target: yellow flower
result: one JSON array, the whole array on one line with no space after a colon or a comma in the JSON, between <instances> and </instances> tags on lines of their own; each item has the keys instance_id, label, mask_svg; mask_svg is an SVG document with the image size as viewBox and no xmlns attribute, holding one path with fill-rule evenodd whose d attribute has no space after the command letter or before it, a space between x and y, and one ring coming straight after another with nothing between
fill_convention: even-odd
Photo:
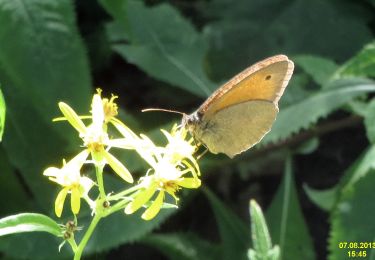
<instances>
[{"instance_id":1,"label":"yellow flower","mask_svg":"<svg viewBox=\"0 0 375 260\"><path fill-rule=\"evenodd\" d=\"M192 144L192 140L186 141L187 130L183 128L179 128L175 125L170 133L161 129L168 141L167 147L157 147L150 139L143 135L138 139L139 144L136 148L137 152L149 163L151 167L148 171L148 176L141 179L140 184L141 188L134 196L134 200L127 205L125 209L125 214L131 214L143 206L149 205L141 217L144 219L149 220L155 217L162 207L165 197L165 192L173 196L177 204L178 198L175 193L182 188L188 188L193 189L197 188L202 184L199 178L200 172L196 159L192 156L197 148ZM158 192L153 202L149 203L147 202Z\"/></svg>"},{"instance_id":2,"label":"yellow flower","mask_svg":"<svg viewBox=\"0 0 375 260\"><path fill-rule=\"evenodd\" d=\"M49 177L50 180L55 182L62 186L62 190L59 192L55 201L55 212L58 217L60 217L62 213L64 202L68 193L72 194L71 195L71 209L74 214L78 214L80 207L80 201L81 197L85 197L93 185L93 181L86 177L82 177L80 174L80 170L88 155L86 150L84 150L67 163L66 164L64 160L64 164L61 169L54 167L50 167L45 170L43 174Z\"/></svg>"},{"instance_id":3,"label":"yellow flower","mask_svg":"<svg viewBox=\"0 0 375 260\"><path fill-rule=\"evenodd\" d=\"M123 179L129 183L133 183L133 177L125 166L109 152L109 148L116 147L130 149L134 149L129 143L135 143L128 138L135 138L135 134L117 119L115 117L117 114L117 106L113 101L118 97L114 96L109 100L105 98L101 98L101 90L97 89L98 93L94 95L91 107L91 113L92 123L88 126L85 125L81 119L70 106L62 102L59 102L59 107L65 118L78 132L87 151L87 157L90 153L95 164L99 166L103 166L107 164ZM109 123L113 124L116 128L121 127L122 132L126 132L126 138L116 139L110 139L107 132L108 124Z\"/></svg>"}]
</instances>

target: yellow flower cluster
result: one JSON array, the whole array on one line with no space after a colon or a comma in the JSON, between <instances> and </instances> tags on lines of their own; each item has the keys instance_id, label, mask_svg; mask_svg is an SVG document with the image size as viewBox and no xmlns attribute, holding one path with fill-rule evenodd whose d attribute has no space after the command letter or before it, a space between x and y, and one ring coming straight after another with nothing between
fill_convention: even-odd
<instances>
[{"instance_id":1,"label":"yellow flower cluster","mask_svg":"<svg viewBox=\"0 0 375 260\"><path fill-rule=\"evenodd\" d=\"M134 200L128 204L125 210L125 214L131 214L143 206L147 206L146 210L141 217L146 220L154 218L160 210L165 198L165 192L169 194L178 201L176 193L181 187L193 189L198 187L202 184L199 178L200 172L196 159L192 156L196 148L192 143L193 140L186 141L187 130L184 128L179 128L175 125L170 133L162 130L168 141L167 147L157 147L150 139L141 134L140 144L136 149L141 156L151 167L148 171L148 175L140 180L141 189L133 196ZM147 205L150 200L158 191L155 200Z\"/></svg>"},{"instance_id":2,"label":"yellow flower cluster","mask_svg":"<svg viewBox=\"0 0 375 260\"><path fill-rule=\"evenodd\" d=\"M55 201L55 212L57 216L61 216L66 195L70 193L71 197L71 210L76 215L79 211L81 198L85 199L94 210L95 204L87 195L95 183L90 179L81 175L80 171L83 163L93 163L100 172L107 163L118 176L129 183L133 183L133 177L127 168L114 156L110 152L111 148L131 149L136 151L150 166L146 176L140 179L137 187L127 199L129 203L124 205L126 214L131 214L143 206L147 208L141 218L148 220L156 216L163 204L167 192L178 201L176 193L181 187L188 188L197 188L201 185L199 165L193 155L196 149L192 139L186 141L187 133L186 128L180 128L175 125L170 133L165 130L161 130L168 140L168 144L164 147L157 146L145 135L138 136L117 118L118 108L114 100L118 97L114 96L110 99L101 98L101 89L93 97L90 116L78 116L70 106L60 101L59 107L64 117L55 119L55 121L66 120L77 130L82 141L84 149L70 161L64 164L62 168L49 167L43 172L49 179L63 186ZM113 139L108 136L108 125L114 126L122 137ZM102 180L97 174L97 184L102 197L106 197ZM81 119L91 119L91 124L85 125ZM87 159L91 154L91 160Z\"/></svg>"}]
</instances>

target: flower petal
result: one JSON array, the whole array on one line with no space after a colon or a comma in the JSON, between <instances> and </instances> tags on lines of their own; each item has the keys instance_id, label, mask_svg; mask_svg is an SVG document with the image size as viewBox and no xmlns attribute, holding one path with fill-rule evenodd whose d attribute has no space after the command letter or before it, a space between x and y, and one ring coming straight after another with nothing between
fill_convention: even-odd
<instances>
[{"instance_id":1,"label":"flower petal","mask_svg":"<svg viewBox=\"0 0 375 260\"><path fill-rule=\"evenodd\" d=\"M79 171L82 166L85 162L89 154L89 151L86 149L84 150L78 154L67 163L64 167L65 168L69 168L74 169Z\"/></svg>"},{"instance_id":2,"label":"flower petal","mask_svg":"<svg viewBox=\"0 0 375 260\"><path fill-rule=\"evenodd\" d=\"M55 212L56 216L61 217L62 212L65 199L69 189L67 188L63 188L58 194L55 201Z\"/></svg>"},{"instance_id":3,"label":"flower petal","mask_svg":"<svg viewBox=\"0 0 375 260\"><path fill-rule=\"evenodd\" d=\"M70 106L63 102L59 102L58 104L61 111L69 122L80 134L84 134L86 131L86 127L82 121L72 108Z\"/></svg>"},{"instance_id":4,"label":"flower petal","mask_svg":"<svg viewBox=\"0 0 375 260\"><path fill-rule=\"evenodd\" d=\"M44 169L43 175L51 177L55 177L59 174L60 170L59 168L54 167L51 167L47 168L45 171Z\"/></svg>"},{"instance_id":5,"label":"flower petal","mask_svg":"<svg viewBox=\"0 0 375 260\"><path fill-rule=\"evenodd\" d=\"M182 187L187 188L194 189L200 187L201 183L201 180L197 178L182 178L182 180L177 181L177 184Z\"/></svg>"},{"instance_id":6,"label":"flower petal","mask_svg":"<svg viewBox=\"0 0 375 260\"><path fill-rule=\"evenodd\" d=\"M145 189L140 191L136 196L134 200L128 204L126 208L125 209L125 213L127 214L131 214L136 211L141 207L147 202L149 201L152 196L153 196L157 188L157 186L156 184L152 184L152 185Z\"/></svg>"},{"instance_id":7,"label":"flower petal","mask_svg":"<svg viewBox=\"0 0 375 260\"><path fill-rule=\"evenodd\" d=\"M86 193L86 196L92 187L93 187L94 183L90 178L86 177L81 177L80 180L80 190L81 194L85 195Z\"/></svg>"},{"instance_id":8,"label":"flower petal","mask_svg":"<svg viewBox=\"0 0 375 260\"><path fill-rule=\"evenodd\" d=\"M103 126L104 120L104 114L103 103L100 94L96 94L93 96L92 105L92 112L91 110L92 115L93 125L95 129L101 130Z\"/></svg>"},{"instance_id":9,"label":"flower petal","mask_svg":"<svg viewBox=\"0 0 375 260\"><path fill-rule=\"evenodd\" d=\"M107 141L107 146L112 147L114 147L124 149L134 149L136 148L134 144L134 142L129 141L128 138L119 138L117 139L111 139Z\"/></svg>"},{"instance_id":10,"label":"flower petal","mask_svg":"<svg viewBox=\"0 0 375 260\"><path fill-rule=\"evenodd\" d=\"M130 183L134 183L132 182L134 181L132 176L128 169L116 158L112 155L106 151L103 151L103 155L106 160L111 167L121 178Z\"/></svg>"},{"instance_id":11,"label":"flower petal","mask_svg":"<svg viewBox=\"0 0 375 260\"><path fill-rule=\"evenodd\" d=\"M138 136L129 128L123 123L119 120L115 118L112 118L110 122L114 125L117 130L126 138L133 139L138 139Z\"/></svg>"},{"instance_id":12,"label":"flower petal","mask_svg":"<svg viewBox=\"0 0 375 260\"><path fill-rule=\"evenodd\" d=\"M79 213L80 207L80 198L81 196L79 188L75 188L71 189L71 209L72 211L75 215Z\"/></svg>"},{"instance_id":13,"label":"flower petal","mask_svg":"<svg viewBox=\"0 0 375 260\"><path fill-rule=\"evenodd\" d=\"M142 219L146 220L150 220L156 216L160 210L164 199L164 191L160 191L157 197L151 205L142 215Z\"/></svg>"}]
</instances>

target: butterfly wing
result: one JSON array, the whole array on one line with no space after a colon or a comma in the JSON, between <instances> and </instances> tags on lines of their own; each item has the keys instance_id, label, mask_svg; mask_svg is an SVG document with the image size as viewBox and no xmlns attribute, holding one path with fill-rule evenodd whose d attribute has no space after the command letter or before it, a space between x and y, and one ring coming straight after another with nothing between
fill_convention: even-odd
<instances>
[{"instance_id":1,"label":"butterfly wing","mask_svg":"<svg viewBox=\"0 0 375 260\"><path fill-rule=\"evenodd\" d=\"M248 149L259 142L265 134L269 132L278 112L278 107L273 102L261 100L254 100L233 105L220 110L208 118L204 116L199 124L195 127L195 137L208 147L209 150L213 153L225 153L231 158L240 153Z\"/></svg>"},{"instance_id":2,"label":"butterfly wing","mask_svg":"<svg viewBox=\"0 0 375 260\"><path fill-rule=\"evenodd\" d=\"M221 87L208 98L198 110L199 113L204 114L208 117L218 111L235 104L245 102L251 100L261 100L270 101L277 105L279 100L283 93L290 79L293 72L294 66L293 62L289 60L287 56L283 55L277 55L256 63L237 75Z\"/></svg>"}]
</instances>

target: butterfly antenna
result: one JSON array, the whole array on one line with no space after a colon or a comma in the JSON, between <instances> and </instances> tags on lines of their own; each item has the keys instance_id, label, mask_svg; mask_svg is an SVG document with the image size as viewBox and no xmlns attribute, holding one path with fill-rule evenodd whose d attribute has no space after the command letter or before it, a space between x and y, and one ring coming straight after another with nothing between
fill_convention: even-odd
<instances>
[{"instance_id":1,"label":"butterfly antenna","mask_svg":"<svg viewBox=\"0 0 375 260\"><path fill-rule=\"evenodd\" d=\"M185 113L178 111L166 109L154 108L150 108L141 110L143 112L158 111L173 113L184 115L185 115Z\"/></svg>"}]
</instances>

